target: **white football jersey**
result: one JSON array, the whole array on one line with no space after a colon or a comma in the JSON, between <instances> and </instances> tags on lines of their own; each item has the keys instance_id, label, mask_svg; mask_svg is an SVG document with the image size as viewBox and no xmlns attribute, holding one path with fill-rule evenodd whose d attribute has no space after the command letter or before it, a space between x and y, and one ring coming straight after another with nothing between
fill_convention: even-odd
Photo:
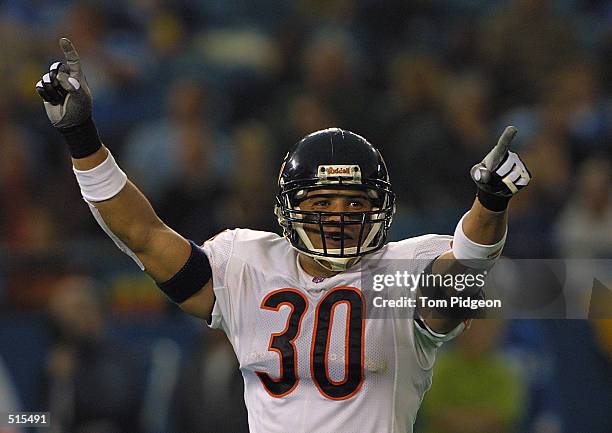
<instances>
[{"instance_id":1,"label":"white football jersey","mask_svg":"<svg viewBox=\"0 0 612 433\"><path fill-rule=\"evenodd\" d=\"M412 319L392 308L385 309L386 318L369 318L364 316L366 306L361 287L361 262L347 271L321 281L305 273L298 262L298 254L285 239L276 234L243 229L223 231L202 246L212 266L215 301L211 326L225 331L236 353L244 380L250 432L256 433L411 433L417 412L425 393L431 385L433 364L437 346L463 331L463 324L448 335L439 335L423 329ZM451 236L426 235L388 244L378 252L368 256L367 263L376 268L377 259L419 259L409 261L423 268L412 270L416 275L424 270L428 263L450 248ZM416 297L415 292L407 291L408 296Z\"/></svg>"}]
</instances>

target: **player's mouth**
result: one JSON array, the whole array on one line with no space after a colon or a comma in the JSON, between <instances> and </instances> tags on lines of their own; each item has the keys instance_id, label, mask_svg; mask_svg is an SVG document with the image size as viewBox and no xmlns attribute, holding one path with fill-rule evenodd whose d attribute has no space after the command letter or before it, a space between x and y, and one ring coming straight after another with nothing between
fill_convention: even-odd
<instances>
[{"instance_id":1,"label":"player's mouth","mask_svg":"<svg viewBox=\"0 0 612 433\"><path fill-rule=\"evenodd\" d=\"M325 237L327 238L325 239L330 239L335 241L339 241L343 239L346 241L347 240L351 240L354 238L350 235L351 234L346 232L342 233L340 232L336 232L338 233L327 233Z\"/></svg>"},{"instance_id":2,"label":"player's mouth","mask_svg":"<svg viewBox=\"0 0 612 433\"><path fill-rule=\"evenodd\" d=\"M341 230L326 228L324 236L325 244L326 248L331 249L350 248L356 246L357 242L356 240L358 236L349 229L345 229L343 234ZM321 237L321 232L316 228L305 226L304 230L308 233L311 240L317 247L315 248L323 248L323 240Z\"/></svg>"},{"instance_id":3,"label":"player's mouth","mask_svg":"<svg viewBox=\"0 0 612 433\"><path fill-rule=\"evenodd\" d=\"M340 248L343 244L345 248L347 247L354 246L354 240L353 236L349 233L345 232L344 233L338 232L333 233L326 233L325 238L326 246L329 248Z\"/></svg>"}]
</instances>

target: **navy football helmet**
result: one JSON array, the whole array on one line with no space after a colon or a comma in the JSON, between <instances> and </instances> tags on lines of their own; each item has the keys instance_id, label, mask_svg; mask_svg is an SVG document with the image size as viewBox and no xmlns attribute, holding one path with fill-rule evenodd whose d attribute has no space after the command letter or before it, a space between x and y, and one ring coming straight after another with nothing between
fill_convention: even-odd
<instances>
[{"instance_id":1,"label":"navy football helmet","mask_svg":"<svg viewBox=\"0 0 612 433\"><path fill-rule=\"evenodd\" d=\"M384 247L395 210L395 195L392 189L386 165L379 151L364 138L352 132L336 128L329 128L309 134L293 146L284 158L279 175L275 211L284 234L293 247L302 253L312 257L325 268L334 271L346 270L363 256L374 252ZM371 210L352 212L337 212L302 210L299 203L314 189L359 190L365 192L372 205ZM345 228L359 224L359 233L356 246L344 246ZM326 229L339 233L340 247L330 248L326 245ZM306 231L314 232L321 237L322 248L315 248Z\"/></svg>"}]
</instances>

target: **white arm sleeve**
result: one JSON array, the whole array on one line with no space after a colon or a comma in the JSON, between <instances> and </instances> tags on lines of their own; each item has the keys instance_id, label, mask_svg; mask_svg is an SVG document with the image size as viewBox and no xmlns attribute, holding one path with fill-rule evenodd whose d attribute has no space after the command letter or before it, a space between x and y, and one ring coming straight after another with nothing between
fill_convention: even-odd
<instances>
[{"instance_id":1,"label":"white arm sleeve","mask_svg":"<svg viewBox=\"0 0 612 433\"><path fill-rule=\"evenodd\" d=\"M421 346L421 349L427 350L440 347L444 343L450 341L463 332L467 325L468 321L463 322L449 332L444 334L436 332L429 327L424 320L417 317L413 319L415 334L415 342ZM424 236L422 242L419 243L415 250L415 257L419 259L427 260L430 264L441 255L451 249L451 243L452 238L448 236L430 235L432 236Z\"/></svg>"},{"instance_id":2,"label":"white arm sleeve","mask_svg":"<svg viewBox=\"0 0 612 433\"><path fill-rule=\"evenodd\" d=\"M218 329L223 329L230 337L232 320L231 315L231 304L230 291L227 285L227 280L226 276L233 250L234 239L236 234L236 230L225 230L204 243L203 249L209 260L213 276L213 288L215 295L215 302L209 326Z\"/></svg>"},{"instance_id":3,"label":"white arm sleeve","mask_svg":"<svg viewBox=\"0 0 612 433\"><path fill-rule=\"evenodd\" d=\"M92 214L97 222L104 231L113 241L119 249L135 261L143 272L145 270L145 266L139 259L136 254L127 247L109 228L104 221L102 216L98 210L93 204L86 200L85 200Z\"/></svg>"},{"instance_id":4,"label":"white arm sleeve","mask_svg":"<svg viewBox=\"0 0 612 433\"><path fill-rule=\"evenodd\" d=\"M445 334L436 332L430 328L424 320L415 317L414 322L415 335L421 344L425 343L429 343L437 348L441 346L444 343L453 339L465 330L468 322L464 321L452 330Z\"/></svg>"}]
</instances>

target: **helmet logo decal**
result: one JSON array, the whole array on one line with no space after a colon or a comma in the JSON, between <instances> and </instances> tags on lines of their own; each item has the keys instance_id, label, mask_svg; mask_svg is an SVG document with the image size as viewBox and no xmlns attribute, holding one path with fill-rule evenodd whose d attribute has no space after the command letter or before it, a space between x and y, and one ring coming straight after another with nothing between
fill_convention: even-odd
<instances>
[{"instance_id":1,"label":"helmet logo decal","mask_svg":"<svg viewBox=\"0 0 612 433\"><path fill-rule=\"evenodd\" d=\"M323 181L327 180L328 177L343 178L356 182L361 182L361 168L357 165L343 165L337 164L335 165L319 165L317 172L317 177Z\"/></svg>"}]
</instances>

